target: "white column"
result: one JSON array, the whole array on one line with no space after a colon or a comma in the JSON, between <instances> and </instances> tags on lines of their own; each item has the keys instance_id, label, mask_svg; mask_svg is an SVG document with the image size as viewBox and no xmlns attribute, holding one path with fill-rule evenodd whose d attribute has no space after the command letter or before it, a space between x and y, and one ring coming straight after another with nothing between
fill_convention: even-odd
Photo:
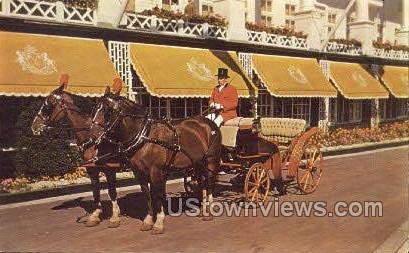
<instances>
[{"instance_id":1,"label":"white column","mask_svg":"<svg viewBox=\"0 0 409 253\"><path fill-rule=\"evenodd\" d=\"M227 35L229 40L238 41L247 41L247 35L245 27L245 0L214 0L214 9L215 13L222 15L227 18L228 24Z\"/></svg>"},{"instance_id":2,"label":"white column","mask_svg":"<svg viewBox=\"0 0 409 253\"><path fill-rule=\"evenodd\" d=\"M247 20L245 21L252 23L256 23L256 1L254 0L246 0L247 2Z\"/></svg>"},{"instance_id":3,"label":"white column","mask_svg":"<svg viewBox=\"0 0 409 253\"><path fill-rule=\"evenodd\" d=\"M396 30L395 34L396 38L398 44L403 45L409 46L409 0L402 0L402 19L401 28L397 30Z\"/></svg>"},{"instance_id":4,"label":"white column","mask_svg":"<svg viewBox=\"0 0 409 253\"><path fill-rule=\"evenodd\" d=\"M369 20L369 0L356 0L355 5L357 20L349 24L350 39L354 39L358 40L362 42L362 50L365 55L373 55L373 47L372 43L376 38L376 34L374 24L375 23Z\"/></svg>"},{"instance_id":5,"label":"white column","mask_svg":"<svg viewBox=\"0 0 409 253\"><path fill-rule=\"evenodd\" d=\"M367 0L356 0L355 6L356 4L356 9L357 21L365 21L369 20L369 1Z\"/></svg>"},{"instance_id":6,"label":"white column","mask_svg":"<svg viewBox=\"0 0 409 253\"><path fill-rule=\"evenodd\" d=\"M315 5L315 0L301 0L300 3L300 10L303 11L307 11L314 10L315 8L314 3Z\"/></svg>"},{"instance_id":7,"label":"white column","mask_svg":"<svg viewBox=\"0 0 409 253\"><path fill-rule=\"evenodd\" d=\"M402 0L402 27L405 28L409 28L409 0Z\"/></svg>"},{"instance_id":8,"label":"white column","mask_svg":"<svg viewBox=\"0 0 409 253\"><path fill-rule=\"evenodd\" d=\"M315 5L314 7L315 1L313 0L301 0L300 11L294 14L295 28L296 31L301 31L307 35L307 42L308 48L320 50L321 46L321 40L322 32L324 24L322 19L319 13L315 9Z\"/></svg>"}]
</instances>

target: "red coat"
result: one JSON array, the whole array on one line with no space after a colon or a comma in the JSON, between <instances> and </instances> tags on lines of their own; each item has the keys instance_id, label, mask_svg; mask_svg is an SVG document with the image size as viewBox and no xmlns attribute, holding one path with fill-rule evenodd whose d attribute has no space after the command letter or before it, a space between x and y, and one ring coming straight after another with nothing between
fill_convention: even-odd
<instances>
[{"instance_id":1,"label":"red coat","mask_svg":"<svg viewBox=\"0 0 409 253\"><path fill-rule=\"evenodd\" d=\"M229 84L227 84L220 92L219 90L219 86L217 86L213 89L210 100L209 101L209 105L212 103L218 103L222 105L223 109L221 114L223 118L224 123L225 122L230 119L235 118L237 117L237 113L236 111L238 104L238 95L237 91L235 87Z\"/></svg>"}]
</instances>

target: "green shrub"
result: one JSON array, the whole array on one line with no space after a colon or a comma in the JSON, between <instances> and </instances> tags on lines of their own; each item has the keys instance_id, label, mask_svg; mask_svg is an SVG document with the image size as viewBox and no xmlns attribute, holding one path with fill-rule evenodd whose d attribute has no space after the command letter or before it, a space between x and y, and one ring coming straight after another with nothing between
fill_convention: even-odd
<instances>
[{"instance_id":1,"label":"green shrub","mask_svg":"<svg viewBox=\"0 0 409 253\"><path fill-rule=\"evenodd\" d=\"M78 165L80 156L76 149L70 148L68 141L69 137L67 131L56 130L50 131L39 136L33 136L31 129L31 124L44 99L42 98L30 102L21 112L17 120L15 128L16 141L15 146L18 150L13 157L13 162L15 169L15 175L31 178L39 178L43 176L62 176L67 173L73 172Z\"/></svg>"}]
</instances>

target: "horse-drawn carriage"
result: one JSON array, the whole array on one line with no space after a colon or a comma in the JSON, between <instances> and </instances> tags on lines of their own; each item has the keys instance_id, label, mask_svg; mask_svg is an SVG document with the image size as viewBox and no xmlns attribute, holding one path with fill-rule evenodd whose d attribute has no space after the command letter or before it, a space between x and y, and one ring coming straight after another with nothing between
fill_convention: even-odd
<instances>
[{"instance_id":1,"label":"horse-drawn carriage","mask_svg":"<svg viewBox=\"0 0 409 253\"><path fill-rule=\"evenodd\" d=\"M259 204L266 201L270 192L275 186L280 194L285 194L287 184L293 182L301 193L306 194L314 192L318 186L322 173L322 164L323 158L318 145L310 141L320 130L316 127L307 129L305 120L300 119L270 118L255 119L251 118L236 118L226 122L221 128L223 142L221 170L233 175L243 183L246 201L253 202ZM184 183L187 194L193 194L196 183L196 179L193 173L186 173Z\"/></svg>"}]
</instances>

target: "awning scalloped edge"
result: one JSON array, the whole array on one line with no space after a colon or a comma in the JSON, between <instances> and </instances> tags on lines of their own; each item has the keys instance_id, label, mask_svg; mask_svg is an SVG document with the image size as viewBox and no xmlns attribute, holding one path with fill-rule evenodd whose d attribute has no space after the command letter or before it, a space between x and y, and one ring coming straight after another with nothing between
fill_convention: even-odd
<instances>
[{"instance_id":1,"label":"awning scalloped edge","mask_svg":"<svg viewBox=\"0 0 409 253\"><path fill-rule=\"evenodd\" d=\"M270 90L268 85L264 85L264 86L270 94L271 95L277 97L295 97L299 98L306 97L312 97L316 98L317 97L321 97L325 98L326 97L330 97L334 98L337 96L335 95L286 95L278 94ZM263 80L263 78L256 69L256 68L253 67L253 70L259 78L262 83L265 84L267 83Z\"/></svg>"}]
</instances>

